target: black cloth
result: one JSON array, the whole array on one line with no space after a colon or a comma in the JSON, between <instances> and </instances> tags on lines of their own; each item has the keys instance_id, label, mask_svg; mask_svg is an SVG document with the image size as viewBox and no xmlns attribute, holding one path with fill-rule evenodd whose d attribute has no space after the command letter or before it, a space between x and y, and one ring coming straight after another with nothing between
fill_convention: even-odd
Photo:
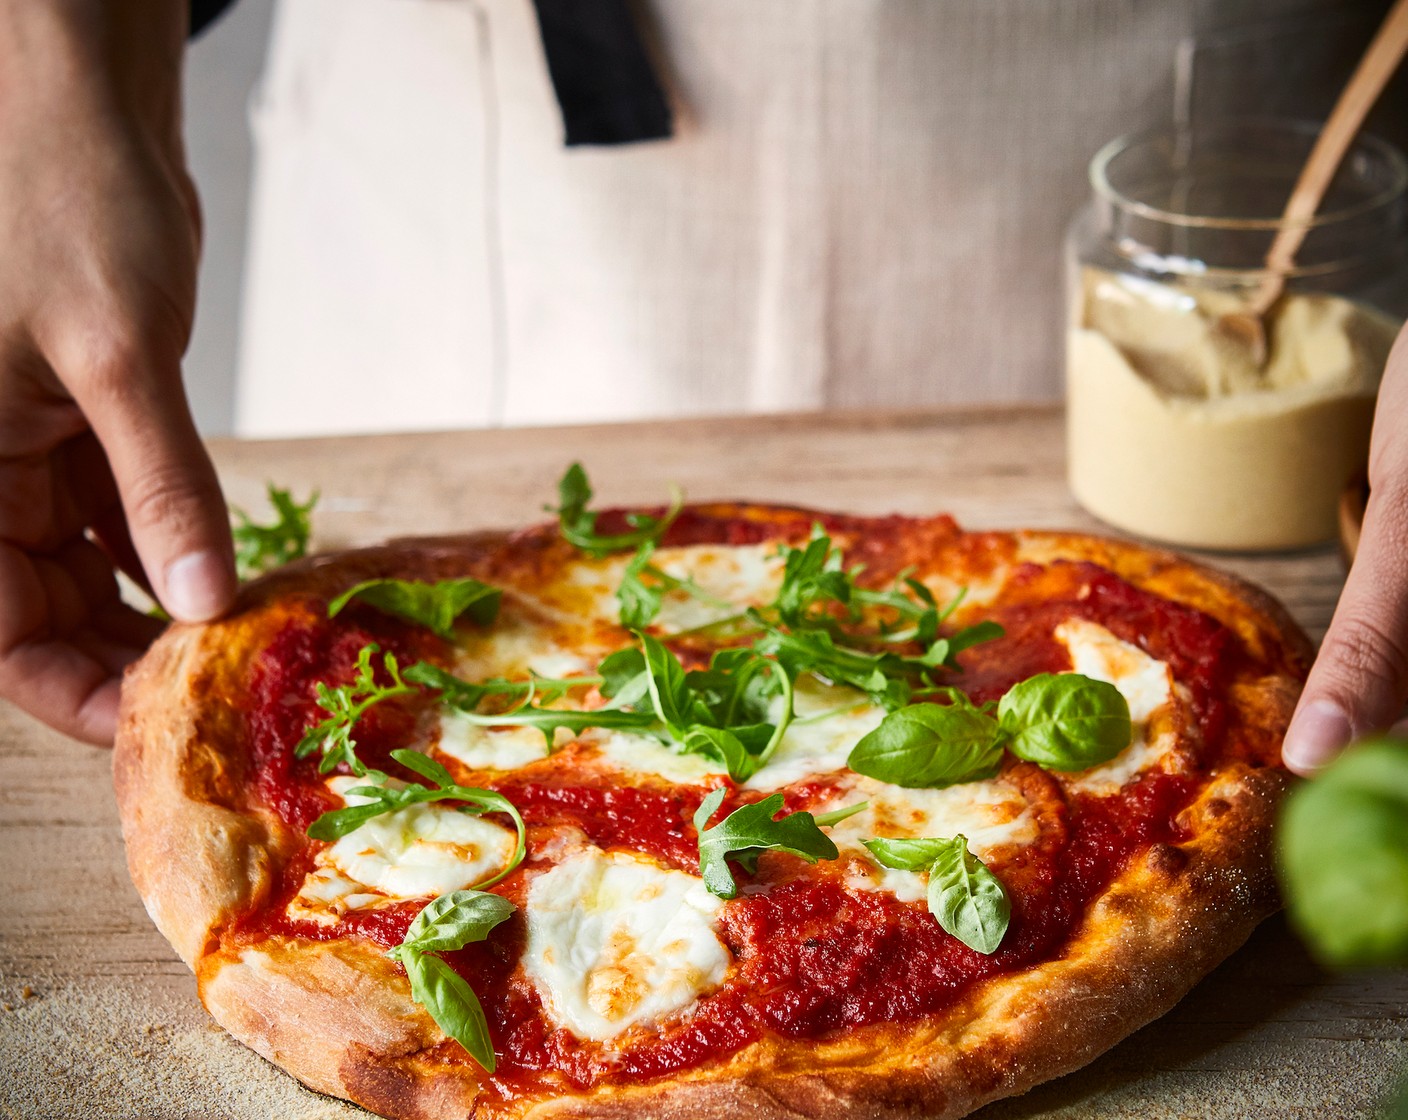
<instances>
[{"instance_id":1,"label":"black cloth","mask_svg":"<svg viewBox=\"0 0 1408 1120\"><path fill-rule=\"evenodd\" d=\"M672 114L640 37L639 31L625 0L534 0L548 67L563 120L566 145L612 145L666 138L672 134Z\"/></svg>"},{"instance_id":2,"label":"black cloth","mask_svg":"<svg viewBox=\"0 0 1408 1120\"><path fill-rule=\"evenodd\" d=\"M192 37L196 36L233 4L233 0L190 0L190 33Z\"/></svg>"},{"instance_id":3,"label":"black cloth","mask_svg":"<svg viewBox=\"0 0 1408 1120\"><path fill-rule=\"evenodd\" d=\"M534 0L545 56L564 125L565 143L569 145L613 145L666 138L672 134L672 114L625 0ZM234 0L190 0L190 30L194 37L231 6Z\"/></svg>"}]
</instances>

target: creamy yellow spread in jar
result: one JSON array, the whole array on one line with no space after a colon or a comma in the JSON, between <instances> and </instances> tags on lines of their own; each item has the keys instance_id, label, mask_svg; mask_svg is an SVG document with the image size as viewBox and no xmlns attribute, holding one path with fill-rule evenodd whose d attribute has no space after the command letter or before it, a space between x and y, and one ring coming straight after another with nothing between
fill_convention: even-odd
<instances>
[{"instance_id":1,"label":"creamy yellow spread in jar","mask_svg":"<svg viewBox=\"0 0 1408 1120\"><path fill-rule=\"evenodd\" d=\"M1218 325L1243 304L1235 293L1141 279L1085 267L1068 336L1068 455L1070 482L1077 499L1095 515L1125 530L1177 544L1220 549L1274 549L1311 545L1333 536L1338 492L1365 461L1377 386L1399 324L1377 311L1336 296L1288 293L1267 320L1268 360L1259 368L1245 344Z\"/></svg>"}]
</instances>

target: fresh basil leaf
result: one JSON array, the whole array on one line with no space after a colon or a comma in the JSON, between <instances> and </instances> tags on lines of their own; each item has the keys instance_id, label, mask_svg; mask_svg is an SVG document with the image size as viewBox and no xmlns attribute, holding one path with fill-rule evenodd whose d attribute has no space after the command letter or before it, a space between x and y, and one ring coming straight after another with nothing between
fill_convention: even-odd
<instances>
[{"instance_id":1,"label":"fresh basil leaf","mask_svg":"<svg viewBox=\"0 0 1408 1120\"><path fill-rule=\"evenodd\" d=\"M997 717L1008 740L1007 747L1015 756L1061 772L1083 770L1108 761L1131 744L1132 726L1127 701L1113 685L1074 673L1040 674L1014 685L1000 700Z\"/></svg>"},{"instance_id":2,"label":"fresh basil leaf","mask_svg":"<svg viewBox=\"0 0 1408 1120\"><path fill-rule=\"evenodd\" d=\"M487 1022L481 1004L469 984L440 958L416 953L403 960L409 978L413 1000L426 1009L441 1030L454 1039L490 1074L495 1070L495 1056Z\"/></svg>"},{"instance_id":3,"label":"fresh basil leaf","mask_svg":"<svg viewBox=\"0 0 1408 1120\"><path fill-rule=\"evenodd\" d=\"M944 705L925 703L910 705L888 714L878 727L860 739L850 753L846 764L853 770L875 779L910 788L941 788L994 775L1001 763L1002 744L997 721L965 701Z\"/></svg>"},{"instance_id":4,"label":"fresh basil leaf","mask_svg":"<svg viewBox=\"0 0 1408 1120\"><path fill-rule=\"evenodd\" d=\"M466 613L476 624L487 625L495 619L500 605L501 591L472 578L451 579L428 583L422 581L382 578L364 581L349 589L328 604L328 618L336 617L353 599L361 600L388 614L423 625L447 641L455 641L454 622Z\"/></svg>"},{"instance_id":5,"label":"fresh basil leaf","mask_svg":"<svg viewBox=\"0 0 1408 1120\"><path fill-rule=\"evenodd\" d=\"M1349 749L1313 779L1293 791L1284 808L1278 833L1279 865L1289 916L1318 958L1336 968L1408 965L1408 740L1386 737L1369 740Z\"/></svg>"},{"instance_id":6,"label":"fresh basil leaf","mask_svg":"<svg viewBox=\"0 0 1408 1120\"><path fill-rule=\"evenodd\" d=\"M948 851L953 842L947 839L925 838L920 839L876 838L863 841L864 845L881 865L895 870L922 871L927 870L935 860Z\"/></svg>"},{"instance_id":7,"label":"fresh basil leaf","mask_svg":"<svg viewBox=\"0 0 1408 1120\"><path fill-rule=\"evenodd\" d=\"M1010 901L1001 883L967 847L966 838L960 834L954 837L936 856L929 868L928 904L942 928L979 953L990 955L997 950L1008 928L1010 917Z\"/></svg>"},{"instance_id":8,"label":"fresh basil leaf","mask_svg":"<svg viewBox=\"0 0 1408 1120\"><path fill-rule=\"evenodd\" d=\"M266 525L255 523L245 511L232 506L233 523L231 528L238 579L245 581L307 554L312 512L319 498L318 490L313 491L305 502L299 504L288 491L270 483L265 486L268 499L275 512L276 520Z\"/></svg>"},{"instance_id":9,"label":"fresh basil leaf","mask_svg":"<svg viewBox=\"0 0 1408 1120\"><path fill-rule=\"evenodd\" d=\"M459 890L436 898L424 907L411 924L401 944L392 949L389 955L403 961L409 954L455 950L471 942L483 941L491 930L511 916L516 908L508 900L496 894L474 890Z\"/></svg>"},{"instance_id":10,"label":"fresh basil leaf","mask_svg":"<svg viewBox=\"0 0 1408 1120\"><path fill-rule=\"evenodd\" d=\"M361 647L355 667L355 677L352 684L332 687L323 682L316 683L317 704L330 715L317 725L308 729L295 747L295 757L303 758L317 750L322 754L318 772L326 774L340 764L346 764L355 776L365 776L368 770L355 754L355 741L350 733L367 709L390 698L415 692L415 688L402 679L396 659L389 651L383 655L382 667L393 683L388 687L377 683L371 660L379 648L375 643Z\"/></svg>"},{"instance_id":11,"label":"fresh basil leaf","mask_svg":"<svg viewBox=\"0 0 1408 1120\"><path fill-rule=\"evenodd\" d=\"M811 813L795 812L774 820L783 805L783 797L779 792L753 804L740 807L716 825L699 833L700 869L707 888L717 896L728 899L736 897L737 887L727 863L731 858L750 871L756 869L758 855L764 850L781 850L813 863L821 859L836 859L839 853L834 843L820 829ZM716 790L705 799L695 817L696 827L713 815L723 800L723 790Z\"/></svg>"}]
</instances>

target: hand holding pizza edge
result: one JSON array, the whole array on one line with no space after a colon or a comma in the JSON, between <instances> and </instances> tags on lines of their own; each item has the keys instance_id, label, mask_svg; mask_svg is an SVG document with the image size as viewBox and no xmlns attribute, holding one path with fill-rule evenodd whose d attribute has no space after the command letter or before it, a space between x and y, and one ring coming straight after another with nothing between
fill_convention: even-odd
<instances>
[{"instance_id":1,"label":"hand holding pizza edge","mask_svg":"<svg viewBox=\"0 0 1408 1120\"><path fill-rule=\"evenodd\" d=\"M0 0L0 266L0 695L63 732L94 743L109 744L115 731L121 670L141 654L161 624L121 603L115 566L149 587L177 620L204 621L229 608L236 586L226 510L214 470L196 431L181 382L180 363L193 320L199 233L198 203L184 164L179 129L180 64L187 16L180 0L85 1Z\"/></svg>"},{"instance_id":2,"label":"hand holding pizza edge","mask_svg":"<svg viewBox=\"0 0 1408 1120\"><path fill-rule=\"evenodd\" d=\"M1309 776L1331 761L1349 741L1389 727L1401 715L1408 692L1408 330L1402 330L1388 360L1377 403L1371 445L1369 472L1371 490L1358 552L1283 744L1283 760L1292 771Z\"/></svg>"}]
</instances>

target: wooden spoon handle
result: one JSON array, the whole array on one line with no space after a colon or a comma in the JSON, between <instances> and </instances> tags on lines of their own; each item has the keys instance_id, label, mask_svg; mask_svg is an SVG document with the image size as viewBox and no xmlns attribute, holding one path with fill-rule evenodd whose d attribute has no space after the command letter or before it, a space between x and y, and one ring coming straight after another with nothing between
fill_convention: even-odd
<instances>
[{"instance_id":1,"label":"wooden spoon handle","mask_svg":"<svg viewBox=\"0 0 1408 1120\"><path fill-rule=\"evenodd\" d=\"M1267 255L1267 273L1249 303L1249 312L1263 317L1284 289L1286 275L1310 228L1308 223L1314 216L1343 159L1368 114L1408 50L1408 0L1397 0L1340 96L1320 134L1295 185L1282 216L1282 223Z\"/></svg>"}]
</instances>

